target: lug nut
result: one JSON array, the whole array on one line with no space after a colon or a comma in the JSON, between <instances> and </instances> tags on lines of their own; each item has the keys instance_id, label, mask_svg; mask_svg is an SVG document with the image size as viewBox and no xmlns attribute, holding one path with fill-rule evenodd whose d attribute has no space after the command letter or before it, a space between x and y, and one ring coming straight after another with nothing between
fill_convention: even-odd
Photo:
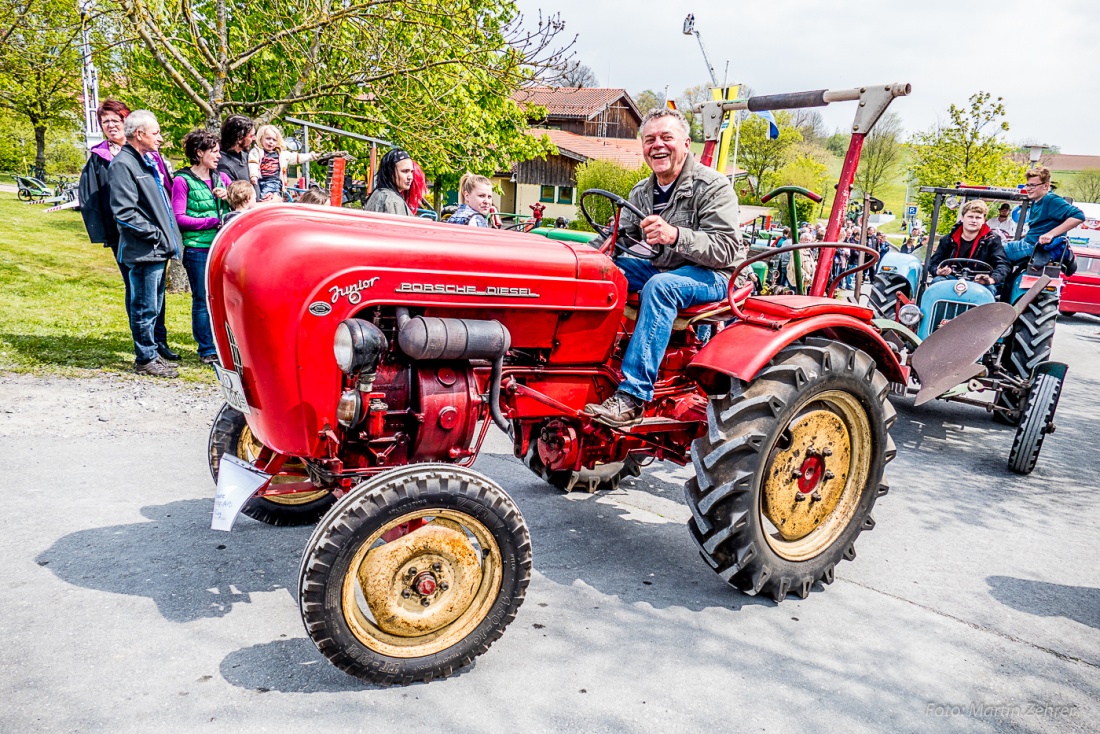
<instances>
[{"instance_id":1,"label":"lug nut","mask_svg":"<svg viewBox=\"0 0 1100 734\"><path fill-rule=\"evenodd\" d=\"M407 572L407 575L411 577L415 576L417 573L417 568L415 567L410 567Z\"/></svg>"},{"instance_id":2,"label":"lug nut","mask_svg":"<svg viewBox=\"0 0 1100 734\"><path fill-rule=\"evenodd\" d=\"M831 448L827 447L826 447L822 449L822 455L827 457L832 455L833 452Z\"/></svg>"},{"instance_id":3,"label":"lug nut","mask_svg":"<svg viewBox=\"0 0 1100 734\"><path fill-rule=\"evenodd\" d=\"M403 598L407 599L411 597L411 591L408 589L404 589L401 593L402 598Z\"/></svg>"},{"instance_id":4,"label":"lug nut","mask_svg":"<svg viewBox=\"0 0 1100 734\"><path fill-rule=\"evenodd\" d=\"M827 469L824 473L823 477L826 481L827 480L833 479L835 475L832 471L828 470Z\"/></svg>"},{"instance_id":5,"label":"lug nut","mask_svg":"<svg viewBox=\"0 0 1100 734\"><path fill-rule=\"evenodd\" d=\"M429 598L423 598L421 601L422 606L426 607L430 606L431 602Z\"/></svg>"},{"instance_id":6,"label":"lug nut","mask_svg":"<svg viewBox=\"0 0 1100 734\"><path fill-rule=\"evenodd\" d=\"M799 478L803 475L800 469L795 469L793 470L792 471L792 478Z\"/></svg>"},{"instance_id":7,"label":"lug nut","mask_svg":"<svg viewBox=\"0 0 1100 734\"><path fill-rule=\"evenodd\" d=\"M440 590L444 591L448 590L449 586L447 582L443 581L445 582L440 582L439 587Z\"/></svg>"},{"instance_id":8,"label":"lug nut","mask_svg":"<svg viewBox=\"0 0 1100 734\"><path fill-rule=\"evenodd\" d=\"M819 501L823 498L818 490L814 490L810 496L812 501Z\"/></svg>"},{"instance_id":9,"label":"lug nut","mask_svg":"<svg viewBox=\"0 0 1100 734\"><path fill-rule=\"evenodd\" d=\"M805 501L806 497L806 495L800 492L798 492L795 496L795 500L796 502L800 502Z\"/></svg>"},{"instance_id":10,"label":"lug nut","mask_svg":"<svg viewBox=\"0 0 1100 734\"><path fill-rule=\"evenodd\" d=\"M433 566L432 567L433 571L438 572L437 573L442 571L442 566L440 562L436 562L431 565Z\"/></svg>"}]
</instances>

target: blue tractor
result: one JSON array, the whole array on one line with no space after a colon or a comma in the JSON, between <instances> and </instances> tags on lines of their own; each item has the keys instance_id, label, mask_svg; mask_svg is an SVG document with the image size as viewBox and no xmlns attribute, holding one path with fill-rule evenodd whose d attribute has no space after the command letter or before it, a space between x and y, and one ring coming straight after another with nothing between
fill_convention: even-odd
<instances>
[{"instance_id":1,"label":"blue tractor","mask_svg":"<svg viewBox=\"0 0 1100 734\"><path fill-rule=\"evenodd\" d=\"M1044 436L1054 430L1053 418L1067 366L1049 361L1057 316L1063 264L1038 249L1031 259L1015 264L998 294L974 280L975 276L992 271L986 262L961 258L941 262L953 271L948 278L929 283L928 263L936 243L932 235L922 258L893 251L882 258L868 297L882 333L914 371L914 381L907 389L917 391L916 406L935 398L976 405L990 411L995 421L1018 427L1009 460L1009 468L1018 473L1027 474L1034 468ZM935 194L929 231L935 233L942 205L955 208L968 198L1020 202L1016 239L1020 239L1030 200L1016 191L972 188L921 187L921 192ZM991 400L982 399L982 393L992 396Z\"/></svg>"}]
</instances>

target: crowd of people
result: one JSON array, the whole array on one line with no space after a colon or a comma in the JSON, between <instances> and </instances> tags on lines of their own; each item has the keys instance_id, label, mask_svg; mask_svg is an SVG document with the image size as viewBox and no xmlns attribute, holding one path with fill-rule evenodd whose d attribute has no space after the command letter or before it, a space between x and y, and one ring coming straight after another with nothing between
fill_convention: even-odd
<instances>
[{"instance_id":1,"label":"crowd of people","mask_svg":"<svg viewBox=\"0 0 1100 734\"><path fill-rule=\"evenodd\" d=\"M163 140L157 118L148 110L131 111L123 102L107 99L96 111L105 140L92 148L79 182L80 209L90 240L110 248L124 282L124 302L134 345L136 374L170 378L177 377L180 354L169 347L165 318L165 291L168 260L182 261L192 294L191 322L199 360L212 365L218 360L206 302L206 270L209 251L219 231L235 217L259 204L288 200L288 167L316 160L317 154L288 151L281 131L274 125L257 125L244 115L230 115L217 133L199 128L185 135L181 142L187 166L176 172L160 152ZM365 210L415 217L428 191L425 173L404 149L393 148L382 157ZM449 222L479 227L501 227L488 178L466 174L459 184L459 209ZM331 197L322 187L313 186L296 197L299 204L330 205Z\"/></svg>"}]
</instances>

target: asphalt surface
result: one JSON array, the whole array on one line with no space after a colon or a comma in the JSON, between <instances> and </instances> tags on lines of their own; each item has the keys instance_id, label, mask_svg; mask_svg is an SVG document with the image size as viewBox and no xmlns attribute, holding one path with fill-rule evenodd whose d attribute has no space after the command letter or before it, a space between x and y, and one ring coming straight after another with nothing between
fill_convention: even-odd
<instances>
[{"instance_id":1,"label":"asphalt surface","mask_svg":"<svg viewBox=\"0 0 1100 734\"><path fill-rule=\"evenodd\" d=\"M389 690L363 684L329 665L305 635L293 595L300 554L311 530L273 528L242 517L230 535L209 530L213 491L204 456L208 426L220 401L210 391L115 377L91 381L0 375L0 442L8 468L0 526L0 732L259 731L768 731L773 732L1100 731L1100 515L1094 422L1100 391L1100 320L1068 319L1059 324L1054 356L1071 364L1057 422L1031 477L1016 477L1004 468L1013 431L995 424L979 409L936 402L915 410L910 400L898 400L897 459L887 470L894 489L876 507L877 528L860 536L856 561L838 566L835 584L778 604L728 589L700 559L685 529L682 484L689 469L657 464L615 493L565 495L545 485L512 457L501 436L491 441L476 465L515 496L531 528L535 571L525 604L501 640L471 666L447 680Z\"/></svg>"}]
</instances>

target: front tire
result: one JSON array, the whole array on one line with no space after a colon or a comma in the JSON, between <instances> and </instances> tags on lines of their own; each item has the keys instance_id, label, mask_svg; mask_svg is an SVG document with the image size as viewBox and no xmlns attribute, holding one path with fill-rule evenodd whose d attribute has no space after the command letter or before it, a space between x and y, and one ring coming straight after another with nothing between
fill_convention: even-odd
<instances>
[{"instance_id":1,"label":"front tire","mask_svg":"<svg viewBox=\"0 0 1100 734\"><path fill-rule=\"evenodd\" d=\"M871 512L876 499L889 491L882 474L886 463L893 459L896 450L888 432L897 415L887 399L889 384L868 354L841 343L809 338L802 344L785 348L743 389L711 400L708 410L709 433L691 445L697 475L686 483L685 495L693 516L687 524L704 560L727 582L750 595L765 594L780 602L790 591L805 599L815 582L832 583L836 563L855 558L854 541L861 531L875 527Z\"/></svg>"},{"instance_id":2,"label":"front tire","mask_svg":"<svg viewBox=\"0 0 1100 734\"><path fill-rule=\"evenodd\" d=\"M448 676L487 650L515 617L525 595L531 572L531 545L526 523L512 499L495 483L473 470L446 465L422 464L391 471L365 481L342 498L316 528L306 548L299 573L299 606L307 632L323 655L346 673L372 683L404 685Z\"/></svg>"},{"instance_id":3,"label":"front tire","mask_svg":"<svg viewBox=\"0 0 1100 734\"><path fill-rule=\"evenodd\" d=\"M299 526L313 524L325 514L335 501L331 491L319 489L314 492L307 492L251 498L241 510L243 514L270 525L279 526ZM224 403L215 419L208 441L208 461L212 479L217 483L219 466L222 454L229 453L253 465L264 445L255 438L248 426L244 414ZM272 485L307 480L304 465L297 459L284 463L284 470L293 471L300 468L301 474L297 476L277 476L272 478Z\"/></svg>"},{"instance_id":4,"label":"front tire","mask_svg":"<svg viewBox=\"0 0 1100 734\"><path fill-rule=\"evenodd\" d=\"M1054 430L1053 420L1064 381L1051 374L1039 374L1028 394L1026 406L1023 416L1014 438L1008 461L1008 468L1015 473L1025 475L1030 474L1035 467L1045 436Z\"/></svg>"}]
</instances>

